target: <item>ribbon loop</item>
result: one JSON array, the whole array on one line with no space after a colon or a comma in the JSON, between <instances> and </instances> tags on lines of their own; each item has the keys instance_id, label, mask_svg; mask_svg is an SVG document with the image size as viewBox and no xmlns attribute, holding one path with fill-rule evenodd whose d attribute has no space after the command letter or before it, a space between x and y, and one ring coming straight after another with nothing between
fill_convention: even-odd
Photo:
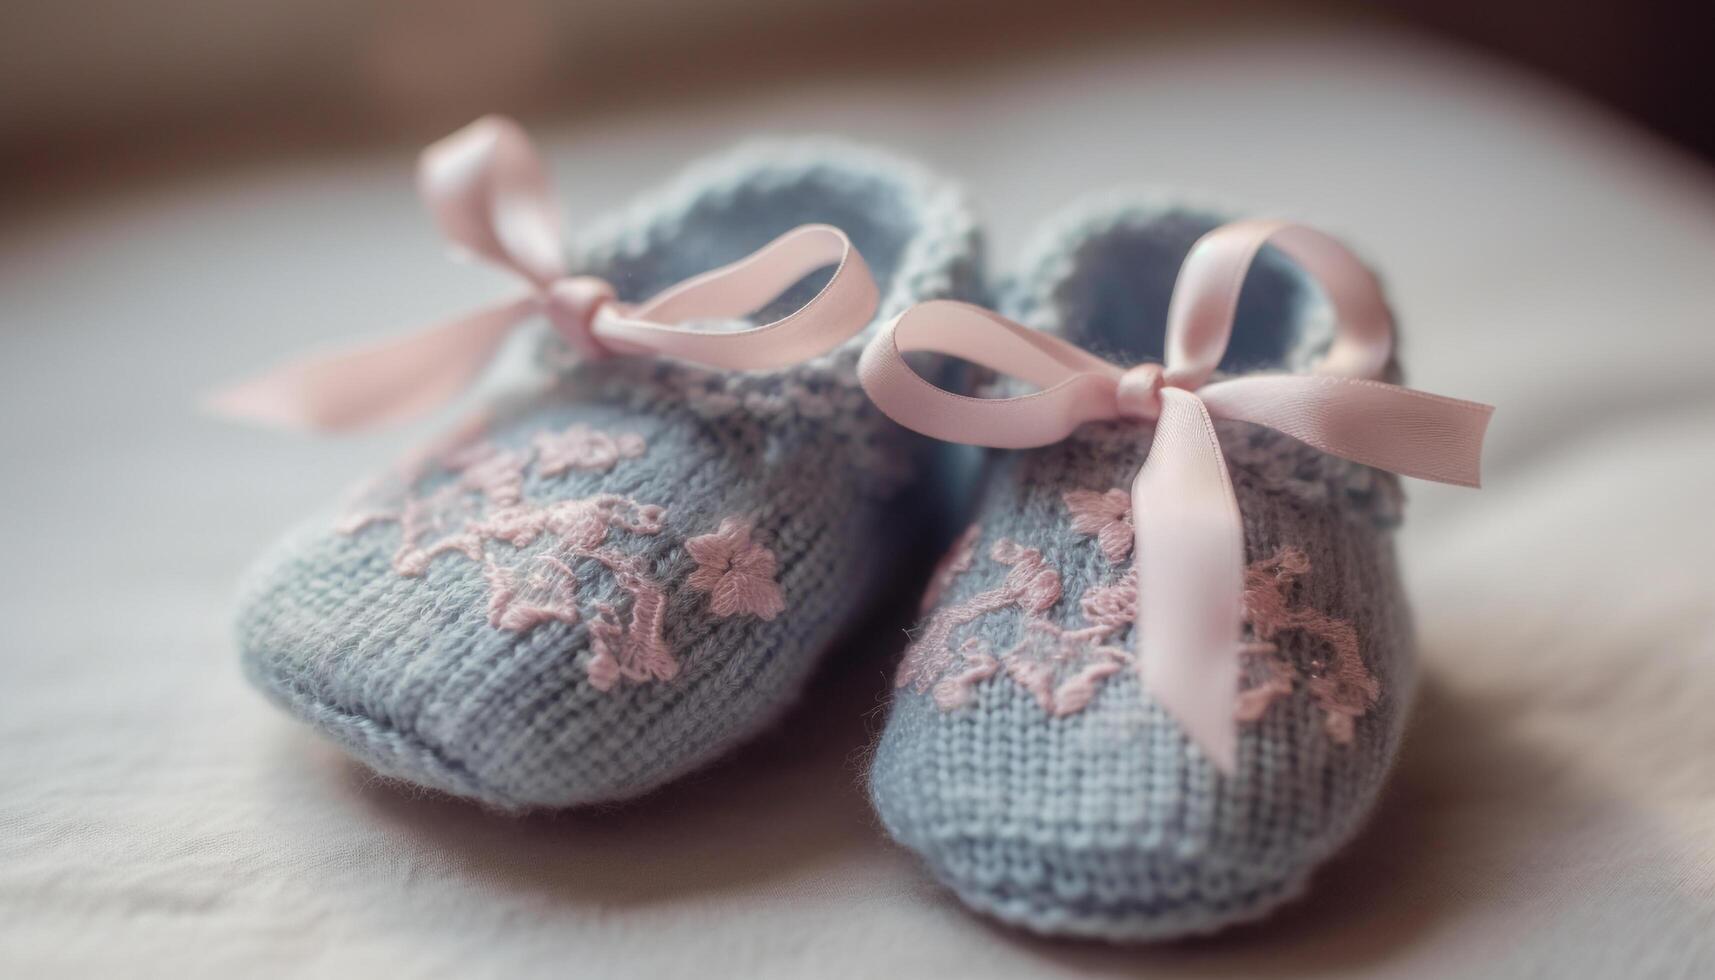
<instances>
[{"instance_id":1,"label":"ribbon loop","mask_svg":"<svg viewBox=\"0 0 1715 980\"><path fill-rule=\"evenodd\" d=\"M863 258L842 230L826 225L804 225L787 232L746 258L687 280L634 307L620 304L610 284L588 276L567 277L548 171L521 127L506 118L490 115L425 149L419 161L418 186L427 207L456 251L515 274L529 284L530 294L463 316L414 335L290 363L260 377L216 392L205 404L220 414L287 428L340 430L401 421L438 406L472 383L517 323L533 313L545 315L579 358L594 359L615 354L664 356L725 370L773 370L829 352L867 327L879 304L879 291ZM812 272L833 265L833 273L813 299L774 321L737 330L698 329L698 321L729 321L763 309Z\"/></svg>"},{"instance_id":2,"label":"ribbon loop","mask_svg":"<svg viewBox=\"0 0 1715 980\"><path fill-rule=\"evenodd\" d=\"M1335 313L1335 333L1330 349L1313 370L1318 374L1365 378L1380 377L1392 354L1392 320L1376 276L1339 240L1308 226L1265 220L1230 222L1196 241L1184 261L1168 308L1165 361L1170 379L1179 387L1198 388L1212 377L1227 349L1247 271L1265 244L1272 244L1292 259L1322 287Z\"/></svg>"},{"instance_id":3,"label":"ribbon loop","mask_svg":"<svg viewBox=\"0 0 1715 980\"><path fill-rule=\"evenodd\" d=\"M440 228L455 249L516 274L540 288L565 275L558 211L545 165L522 127L511 119L490 114L427 147L419 157L417 176L418 191Z\"/></svg>"},{"instance_id":4,"label":"ribbon loop","mask_svg":"<svg viewBox=\"0 0 1715 980\"><path fill-rule=\"evenodd\" d=\"M966 304L938 301L917 305L883 327L860 359L860 381L882 411L909 428L944 440L998 448L1030 448L1060 441L1084 422L1123 419L1155 423L1148 456L1131 487L1139 597L1136 625L1136 666L1145 691L1167 710L1220 771L1232 773L1237 765L1236 707L1240 669L1245 542L1240 511L1213 420L1228 419L1266 426L1330 454L1405 475L1459 485L1477 487L1482 439L1493 408L1377 382L1391 355L1392 323L1375 278L1344 245L1314 229L1274 222L1240 222L1217 228L1194 245L1181 270L1169 308L1165 363L1120 368L1065 342ZM1209 382L1226 351L1245 274L1264 243L1273 241L1324 288L1338 316L1334 342L1313 376L1259 375ZM1037 386L1036 393L993 400L945 392L911 371L903 354L927 350L962 358Z\"/></svg>"},{"instance_id":5,"label":"ribbon loop","mask_svg":"<svg viewBox=\"0 0 1715 980\"><path fill-rule=\"evenodd\" d=\"M656 353L707 366L731 370L770 370L795 364L827 352L862 330L871 321L880 302L879 290L864 259L844 232L830 225L813 224L796 227L742 260L689 279L628 310L611 304L599 312L593 330L607 347L625 353ZM696 329L685 324L699 320L727 320L748 315L767 305L810 273L832 264L834 273L813 298L779 319L742 330L718 332Z\"/></svg>"},{"instance_id":6,"label":"ribbon loop","mask_svg":"<svg viewBox=\"0 0 1715 980\"><path fill-rule=\"evenodd\" d=\"M1121 369L1059 339L1021 326L983 308L957 301L935 300L913 306L885 326L863 351L857 372L866 391L883 412L913 429L936 438L993 448L1030 448L1060 441L1085 422L1117 417L1115 383ZM1007 398L979 398L947 392L915 373L903 355L924 351L960 358L1042 388L1033 394Z\"/></svg>"}]
</instances>

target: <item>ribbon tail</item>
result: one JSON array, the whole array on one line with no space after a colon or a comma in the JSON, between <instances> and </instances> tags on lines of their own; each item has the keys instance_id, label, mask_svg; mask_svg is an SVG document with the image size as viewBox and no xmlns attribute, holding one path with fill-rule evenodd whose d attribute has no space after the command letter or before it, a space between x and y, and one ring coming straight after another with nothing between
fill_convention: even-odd
<instances>
[{"instance_id":1,"label":"ribbon tail","mask_svg":"<svg viewBox=\"0 0 1715 980\"><path fill-rule=\"evenodd\" d=\"M469 386L494 355L513 325L534 308L534 300L525 298L448 321L415 334L288 362L259 376L214 391L203 400L204 409L216 415L294 431L348 431L409 420L442 405Z\"/></svg>"},{"instance_id":2,"label":"ribbon tail","mask_svg":"<svg viewBox=\"0 0 1715 980\"><path fill-rule=\"evenodd\" d=\"M1138 668L1143 687L1182 727L1221 772L1230 774L1236 769L1237 741L1236 707L1240 673L1244 539L1237 501L1208 409L1194 393L1166 387L1149 457L1132 485L1139 601L1137 627Z\"/></svg>"},{"instance_id":3,"label":"ribbon tail","mask_svg":"<svg viewBox=\"0 0 1715 980\"><path fill-rule=\"evenodd\" d=\"M1493 409L1484 404L1454 399L1375 381L1330 377L1266 375L1232 379L1205 386L1198 392L1208 409L1221 418L1245 421L1275 429L1326 453L1405 476L1468 487L1479 487L1482 444Z\"/></svg>"}]
</instances>

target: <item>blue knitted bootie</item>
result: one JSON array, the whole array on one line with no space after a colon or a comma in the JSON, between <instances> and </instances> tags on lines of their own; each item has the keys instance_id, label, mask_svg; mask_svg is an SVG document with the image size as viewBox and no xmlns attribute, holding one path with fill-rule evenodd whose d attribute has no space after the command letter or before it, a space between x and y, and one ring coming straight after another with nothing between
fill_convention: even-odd
<instances>
[{"instance_id":1,"label":"blue knitted bootie","mask_svg":"<svg viewBox=\"0 0 1715 980\"><path fill-rule=\"evenodd\" d=\"M551 368L552 383L502 396L491 410L360 488L340 513L313 520L268 554L243 585L238 630L246 674L271 698L380 774L511 810L632 798L709 762L766 725L793 701L824 649L858 618L905 548L933 445L891 424L870 405L853 377L864 334L799 365L770 370L715 370L657 356L578 357L559 333L538 327L539 361ZM869 328L922 298L972 296L978 288L977 232L958 191L910 164L844 144L812 141L755 144L703 165L585 236L569 255L568 268L607 281L627 304L748 254L798 225L821 222L843 230L872 271L880 303ZM773 308L816 295L812 277Z\"/></svg>"},{"instance_id":2,"label":"blue knitted bootie","mask_svg":"<svg viewBox=\"0 0 1715 980\"><path fill-rule=\"evenodd\" d=\"M1389 534L1401 517L1402 496L1394 475L1330 455L1270 428L1220 418L1214 424L1242 519L1244 620L1231 773L1224 773L1145 687L1135 666L1139 584L1135 568L1132 481L1153 449L1146 424L1126 420L1088 422L1051 446L995 454L973 522L934 577L873 764L870 791L884 826L967 904L997 919L1043 934L1146 941L1204 932L1261 916L1301 890L1312 870L1352 836L1371 807L1395 753L1413 685L1412 633ZM1191 246L1223 220L1203 210L1123 199L1076 212L1053 229L1004 293L1003 314L1124 366L1162 359L1169 298ZM1244 278L1218 379L1302 373L1331 345L1332 324L1321 290L1281 252L1269 247ZM1463 403L1448 410L1467 414L1479 439L1487 408ZM1397 371L1384 353L1370 376L1391 378ZM1128 371L1119 398L1151 398L1146 387L1127 391ZM1010 357L1041 357L1020 343Z\"/></svg>"}]
</instances>

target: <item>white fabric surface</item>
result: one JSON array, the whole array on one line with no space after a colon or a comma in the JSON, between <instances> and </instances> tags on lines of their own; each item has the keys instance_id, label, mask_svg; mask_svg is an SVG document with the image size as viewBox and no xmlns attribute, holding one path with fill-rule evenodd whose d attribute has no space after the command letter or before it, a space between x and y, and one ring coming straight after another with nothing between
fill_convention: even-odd
<instances>
[{"instance_id":1,"label":"white fabric surface","mask_svg":"<svg viewBox=\"0 0 1715 980\"><path fill-rule=\"evenodd\" d=\"M8 222L0 232L0 526L11 552L0 573L0 974L319 975L693 977L1146 976L1709 976L1715 969L1715 523L1713 519L1715 184L1709 172L1554 92L1481 63L1388 35L1344 33L1203 43L1167 41L957 77L800 91L548 133L573 221L748 131L827 129L897 145L969 180L993 227L997 266L1049 210L1084 189L1139 182L1209 191L1314 221L1347 235L1383 268L1404 323L1410 380L1425 389L1499 404L1482 493L1418 485L1402 545L1428 663L1426 689L1395 782L1370 831L1319 878L1312 896L1265 924L1202 942L1133 950L1029 940L966 915L878 833L861 789L861 754L879 715L896 634L859 638L780 731L721 767L632 807L514 821L378 784L266 704L241 681L228 631L233 578L272 536L420 433L313 444L219 425L192 413L194 392L312 342L415 324L497 295L488 276L450 271L410 189L410 153L309 162L122 191Z\"/></svg>"}]
</instances>

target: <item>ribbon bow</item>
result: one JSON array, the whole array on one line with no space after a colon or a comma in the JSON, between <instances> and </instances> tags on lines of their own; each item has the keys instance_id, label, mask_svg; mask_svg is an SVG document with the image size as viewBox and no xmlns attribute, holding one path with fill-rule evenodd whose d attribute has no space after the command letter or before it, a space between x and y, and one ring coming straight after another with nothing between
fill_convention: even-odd
<instances>
[{"instance_id":1,"label":"ribbon bow","mask_svg":"<svg viewBox=\"0 0 1715 980\"><path fill-rule=\"evenodd\" d=\"M1478 486L1481 443L1492 408L1372 380L1384 370L1391 353L1392 323L1378 284L1361 262L1334 239L1307 227L1250 220L1222 226L1199 239L1182 267L1169 305L1165 363L1120 368L1073 345L973 306L944 300L916 305L885 326L864 350L858 369L863 386L882 411L904 426L943 440L996 448L1031 448L1060 441L1085 422L1121 419L1154 422L1155 432L1147 459L1131 485L1139 602L1136 615L1137 665L1144 688L1171 713L1223 773L1235 770L1245 544L1239 509L1212 419L1221 418L1267 426L1333 455L1407 476L1470 487ZM1312 375L1260 375L1210 381L1226 350L1245 273L1263 245L1272 242L1321 283L1338 317L1334 342ZM999 399L972 398L941 390L912 371L902 355L917 350L955 356L1028 382L1040 389L1033 394Z\"/></svg>"},{"instance_id":2,"label":"ribbon bow","mask_svg":"<svg viewBox=\"0 0 1715 980\"><path fill-rule=\"evenodd\" d=\"M510 119L488 115L425 149L418 164L419 192L458 257L480 260L523 279L528 293L401 338L291 363L213 394L208 405L222 414L289 428L341 430L403 420L436 407L469 385L519 321L542 313L580 357L597 358L613 354L654 354L729 370L765 370L791 365L822 354L861 331L874 315L880 297L861 254L839 228L815 224L796 227L744 259L688 279L635 306L617 302L613 288L598 278L567 275L555 202L545 166L522 128ZM831 264L837 268L814 298L779 320L737 331L714 332L683 327L688 321L733 319L760 309L809 273Z\"/></svg>"}]
</instances>

